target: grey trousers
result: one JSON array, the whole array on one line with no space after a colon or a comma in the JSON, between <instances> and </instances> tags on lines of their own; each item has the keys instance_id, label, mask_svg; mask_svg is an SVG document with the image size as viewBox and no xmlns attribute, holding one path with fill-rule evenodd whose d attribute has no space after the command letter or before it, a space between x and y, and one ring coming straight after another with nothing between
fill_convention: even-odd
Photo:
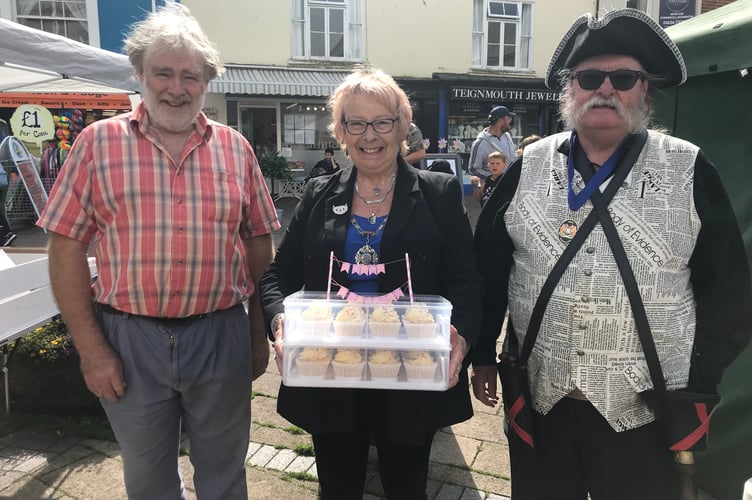
<instances>
[{"instance_id":1,"label":"grey trousers","mask_svg":"<svg viewBox=\"0 0 752 500\"><path fill-rule=\"evenodd\" d=\"M122 359L127 387L124 397L115 403L100 400L122 451L126 489L130 499L170 500L187 498L178 463L181 422L189 440L191 462L194 467L194 483L198 499L247 499L245 464L250 428L251 370L250 320L241 305L186 324L161 323L148 318L98 309L97 314L109 343Z\"/></svg>"}]
</instances>

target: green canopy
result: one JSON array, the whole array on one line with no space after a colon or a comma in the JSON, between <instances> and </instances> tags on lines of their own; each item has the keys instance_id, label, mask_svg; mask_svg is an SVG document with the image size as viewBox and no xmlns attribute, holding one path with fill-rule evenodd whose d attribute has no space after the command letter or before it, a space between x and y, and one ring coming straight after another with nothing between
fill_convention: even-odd
<instances>
[{"instance_id":1,"label":"green canopy","mask_svg":"<svg viewBox=\"0 0 752 500\"><path fill-rule=\"evenodd\" d=\"M655 98L656 121L677 136L698 144L717 167L735 210L747 249L747 258L752 268L752 74L747 74L752 66L752 0L739 0L666 29L681 50L687 66L689 80L682 86L666 90ZM698 484L718 500L740 500L745 480L752 478L752 344L727 369L719 389L723 399L711 420L709 445L707 450L696 455Z\"/></svg>"}]
</instances>

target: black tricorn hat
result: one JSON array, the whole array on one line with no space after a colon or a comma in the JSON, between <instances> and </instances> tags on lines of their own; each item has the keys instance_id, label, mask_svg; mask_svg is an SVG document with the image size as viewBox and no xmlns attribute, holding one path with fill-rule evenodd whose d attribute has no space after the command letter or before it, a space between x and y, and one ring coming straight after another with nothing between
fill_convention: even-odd
<instances>
[{"instance_id":1,"label":"black tricorn hat","mask_svg":"<svg viewBox=\"0 0 752 500\"><path fill-rule=\"evenodd\" d=\"M651 82L656 87L669 87L683 84L687 77L686 67L681 53L676 45L656 22L644 13L636 9L620 9L609 12L600 19L595 19L589 13L578 18L562 39L552 57L545 75L545 83L548 88L554 89L558 87L558 72L563 69L571 69L584 60L594 56L610 54L627 55L636 58L646 71L660 78Z\"/></svg>"}]
</instances>

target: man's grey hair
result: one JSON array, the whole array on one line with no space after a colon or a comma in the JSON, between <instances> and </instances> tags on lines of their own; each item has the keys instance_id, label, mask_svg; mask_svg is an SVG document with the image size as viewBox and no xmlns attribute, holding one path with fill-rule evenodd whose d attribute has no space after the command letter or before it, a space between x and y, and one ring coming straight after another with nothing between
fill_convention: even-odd
<instances>
[{"instance_id":1,"label":"man's grey hair","mask_svg":"<svg viewBox=\"0 0 752 500\"><path fill-rule=\"evenodd\" d=\"M224 69L219 52L203 31L198 22L187 7L179 3L172 2L150 14L144 19L134 24L124 42L124 46L130 62L138 74L143 71L143 64L146 51L153 48L176 49L187 49L202 57L204 65L204 75L207 82L222 74Z\"/></svg>"}]
</instances>

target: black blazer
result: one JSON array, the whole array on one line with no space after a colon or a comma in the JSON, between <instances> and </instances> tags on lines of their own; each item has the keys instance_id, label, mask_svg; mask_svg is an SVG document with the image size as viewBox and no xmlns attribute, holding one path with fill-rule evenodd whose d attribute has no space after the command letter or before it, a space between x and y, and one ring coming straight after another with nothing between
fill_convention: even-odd
<instances>
[{"instance_id":1,"label":"black blazer","mask_svg":"<svg viewBox=\"0 0 752 500\"><path fill-rule=\"evenodd\" d=\"M452 323L472 347L479 336L481 310L480 279L475 266L471 227L461 200L461 187L455 176L417 170L407 164L400 158L392 205L382 238L379 254L381 263L401 260L407 252L411 259L411 274L414 293L442 295L453 304ZM330 250L343 261L344 242L350 219L357 170L351 167L343 169L330 176L313 179L308 183L274 259L261 280L260 290L267 326L275 314L283 311L284 297L299 290L326 290ZM424 439L419 434L468 419L472 414L466 370L462 370L459 384L447 391L417 391L302 388L281 386L278 401L278 412L288 420L313 434L353 429L356 414L364 396L370 401L381 401L386 407L390 438L401 443ZM387 272L378 276L378 291L386 293L408 282L404 263L387 266ZM332 279L347 286L349 276L335 267ZM347 206L344 214L336 215L333 208Z\"/></svg>"}]
</instances>

